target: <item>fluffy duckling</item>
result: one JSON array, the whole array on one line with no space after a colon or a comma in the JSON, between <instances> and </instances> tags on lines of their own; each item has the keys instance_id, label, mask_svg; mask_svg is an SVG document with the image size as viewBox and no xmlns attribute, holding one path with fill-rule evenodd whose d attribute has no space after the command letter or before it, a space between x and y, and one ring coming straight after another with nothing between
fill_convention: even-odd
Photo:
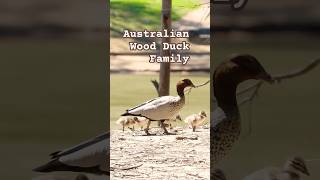
<instances>
[{"instance_id":1,"label":"fluffy duckling","mask_svg":"<svg viewBox=\"0 0 320 180\"><path fill-rule=\"evenodd\" d=\"M186 116L185 122L190 126L188 127L192 127L194 133L196 129L196 127L197 127L201 125L205 120L207 116L205 112L203 111L201 111L197 114L193 114L187 117Z\"/></svg>"},{"instance_id":2,"label":"fluffy duckling","mask_svg":"<svg viewBox=\"0 0 320 180\"><path fill-rule=\"evenodd\" d=\"M177 115L176 117L169 120L167 120L164 122L167 128L168 127L171 129L173 129L173 124L172 126L173 121L175 124L177 120L182 121L182 119L180 115Z\"/></svg>"},{"instance_id":3,"label":"fluffy duckling","mask_svg":"<svg viewBox=\"0 0 320 180\"><path fill-rule=\"evenodd\" d=\"M136 117L131 116L127 116L125 117L120 117L117 121L116 123L119 125L122 125L123 129L122 129L124 133L124 128L127 127L131 130L133 131L134 130L134 126L139 119ZM132 129L131 127L132 125Z\"/></svg>"},{"instance_id":4,"label":"fluffy duckling","mask_svg":"<svg viewBox=\"0 0 320 180\"><path fill-rule=\"evenodd\" d=\"M288 159L283 168L271 167L262 169L262 170L257 171L250 175L243 179L246 180L300 180L300 175L304 174L308 176L310 175L305 163L305 161L300 157L294 157L289 159Z\"/></svg>"},{"instance_id":5,"label":"fluffy duckling","mask_svg":"<svg viewBox=\"0 0 320 180\"><path fill-rule=\"evenodd\" d=\"M138 127L139 125L142 130L146 125L147 125L149 120L147 118L143 117L136 117L135 123Z\"/></svg>"}]
</instances>

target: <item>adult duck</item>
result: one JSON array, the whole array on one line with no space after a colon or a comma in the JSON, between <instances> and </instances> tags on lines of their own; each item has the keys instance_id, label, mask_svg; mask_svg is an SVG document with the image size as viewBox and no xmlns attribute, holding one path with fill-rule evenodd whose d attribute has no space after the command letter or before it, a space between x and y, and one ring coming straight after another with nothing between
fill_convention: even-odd
<instances>
[{"instance_id":1,"label":"adult duck","mask_svg":"<svg viewBox=\"0 0 320 180\"><path fill-rule=\"evenodd\" d=\"M108 155L109 144L109 140L110 134L108 133L103 133L103 134L70 148L50 154L51 160L47 163L37 168L33 169L33 171L45 173L49 172L62 171L80 172L85 173L90 173L100 175L110 175Z\"/></svg>"},{"instance_id":2,"label":"adult duck","mask_svg":"<svg viewBox=\"0 0 320 180\"><path fill-rule=\"evenodd\" d=\"M176 88L178 96L161 96L143 103L133 108L129 109L123 114L120 116L137 116L144 117L148 119L149 119L145 132L149 135L149 131L150 121L160 121L165 134L169 134L163 122L167 120L169 120L176 116L184 106L185 104L185 98L184 89L187 87L195 87L191 80L187 79L183 79L177 83Z\"/></svg>"},{"instance_id":3,"label":"adult duck","mask_svg":"<svg viewBox=\"0 0 320 180\"><path fill-rule=\"evenodd\" d=\"M265 70L255 57L250 55L244 54L242 55L238 55L232 56L229 60L225 61L218 66L214 72L213 77L213 85L214 95L217 101L217 108L213 111L211 121L211 165L212 167L228 153L231 149L236 140L239 138L241 126L240 119L240 115L237 102L236 95L236 91L239 84L245 81L250 79L261 80L272 82L272 78Z\"/></svg>"}]
</instances>

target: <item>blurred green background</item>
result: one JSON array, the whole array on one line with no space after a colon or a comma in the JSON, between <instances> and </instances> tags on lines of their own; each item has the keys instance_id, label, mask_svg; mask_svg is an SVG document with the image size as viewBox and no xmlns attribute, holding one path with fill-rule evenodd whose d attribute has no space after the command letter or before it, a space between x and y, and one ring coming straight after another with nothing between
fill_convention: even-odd
<instances>
[{"instance_id":1,"label":"blurred green background","mask_svg":"<svg viewBox=\"0 0 320 180\"><path fill-rule=\"evenodd\" d=\"M272 85L266 84L263 85L258 95L253 102L253 106L246 105L241 107L242 121L244 127L242 133L242 138L237 142L232 151L218 166L225 171L229 179L240 179L252 172L267 166L283 166L286 159L294 155L298 155L308 159L320 158L320 144L319 137L320 119L319 115L320 99L320 66L307 74ZM319 43L320 38L317 36L307 36L299 34L285 34L262 34L241 39L226 38L223 34L217 34L214 43L214 64L218 64L229 55L233 53L248 53L254 55L263 65L267 71L274 75L286 73L303 67L312 60L320 57L319 50ZM306 162L312 176L303 179L315 180L320 178L320 161ZM252 133L248 135L248 124L251 118L252 125Z\"/></svg>"}]
</instances>

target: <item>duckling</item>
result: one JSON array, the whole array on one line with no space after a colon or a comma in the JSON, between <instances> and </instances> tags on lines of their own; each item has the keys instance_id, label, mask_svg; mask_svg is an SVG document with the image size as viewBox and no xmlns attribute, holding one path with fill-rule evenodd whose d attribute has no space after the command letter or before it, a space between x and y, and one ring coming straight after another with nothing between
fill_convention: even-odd
<instances>
[{"instance_id":1,"label":"duckling","mask_svg":"<svg viewBox=\"0 0 320 180\"><path fill-rule=\"evenodd\" d=\"M171 129L173 129L173 127L172 123L175 122L175 124L177 120L182 121L182 119L180 115L178 114L176 117L169 120L167 120L164 122L167 128L168 127Z\"/></svg>"},{"instance_id":2,"label":"duckling","mask_svg":"<svg viewBox=\"0 0 320 180\"><path fill-rule=\"evenodd\" d=\"M300 157L294 157L289 159L288 159L283 168L279 168L273 167L265 168L261 170L255 172L248 176L243 179L245 180L300 180L300 176L303 174L310 176L310 174L307 168L304 160Z\"/></svg>"},{"instance_id":3,"label":"duckling","mask_svg":"<svg viewBox=\"0 0 320 180\"><path fill-rule=\"evenodd\" d=\"M147 124L149 120L147 118L143 117L136 117L136 121L135 119L136 123L135 124L139 126L140 126L141 129L143 129L146 124L147 126Z\"/></svg>"},{"instance_id":4,"label":"duckling","mask_svg":"<svg viewBox=\"0 0 320 180\"><path fill-rule=\"evenodd\" d=\"M211 168L218 162L231 150L233 145L238 139L240 135L240 130L241 126L239 109L237 104L236 93L237 88L239 84L249 79L262 80L272 83L273 81L272 77L267 73L263 67L255 57L251 55L244 54L240 55L236 55L218 65L214 72L212 80L213 80L213 93L216 98L217 102L217 109L212 113L211 120L210 138L211 138Z\"/></svg>"},{"instance_id":5,"label":"duckling","mask_svg":"<svg viewBox=\"0 0 320 180\"><path fill-rule=\"evenodd\" d=\"M160 121L165 134L170 134L167 130L165 126L163 124L165 120L169 120L176 116L184 106L185 104L185 98L184 89L188 87L196 87L192 82L190 79L184 79L180 81L179 81L176 86L178 96L163 96L152 99L141 104L133 108L126 110L127 111L120 116L138 116L147 118L149 120L146 127L145 131L147 135L150 135L148 131L151 122L149 121Z\"/></svg>"},{"instance_id":6,"label":"duckling","mask_svg":"<svg viewBox=\"0 0 320 180\"><path fill-rule=\"evenodd\" d=\"M136 117L130 116L126 116L128 117L120 117L117 121L116 123L119 125L122 125L123 129L122 129L124 133L124 128L127 127L131 130L133 131L134 130L134 126L138 120L138 118ZM131 125L132 127L132 128L130 127Z\"/></svg>"},{"instance_id":7,"label":"duckling","mask_svg":"<svg viewBox=\"0 0 320 180\"><path fill-rule=\"evenodd\" d=\"M196 127L197 127L201 125L205 120L207 116L205 112L203 111L201 111L197 114L193 114L187 117L186 116L185 123L186 123L190 126L188 127L192 127L194 133L196 129Z\"/></svg>"}]
</instances>

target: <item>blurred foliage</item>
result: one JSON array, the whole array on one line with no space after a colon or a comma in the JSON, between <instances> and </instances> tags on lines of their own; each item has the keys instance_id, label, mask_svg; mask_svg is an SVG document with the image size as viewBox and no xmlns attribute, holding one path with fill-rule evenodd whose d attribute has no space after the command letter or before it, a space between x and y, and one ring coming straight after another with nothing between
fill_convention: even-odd
<instances>
[{"instance_id":1,"label":"blurred foliage","mask_svg":"<svg viewBox=\"0 0 320 180\"><path fill-rule=\"evenodd\" d=\"M116 36L122 33L123 29L136 30L142 30L146 29L149 30L159 30L161 27L161 10L162 4L161 6L162 0L111 0L110 5L110 18L111 34ZM200 0L172 0L172 21L177 20L189 11L199 6Z\"/></svg>"}]
</instances>

